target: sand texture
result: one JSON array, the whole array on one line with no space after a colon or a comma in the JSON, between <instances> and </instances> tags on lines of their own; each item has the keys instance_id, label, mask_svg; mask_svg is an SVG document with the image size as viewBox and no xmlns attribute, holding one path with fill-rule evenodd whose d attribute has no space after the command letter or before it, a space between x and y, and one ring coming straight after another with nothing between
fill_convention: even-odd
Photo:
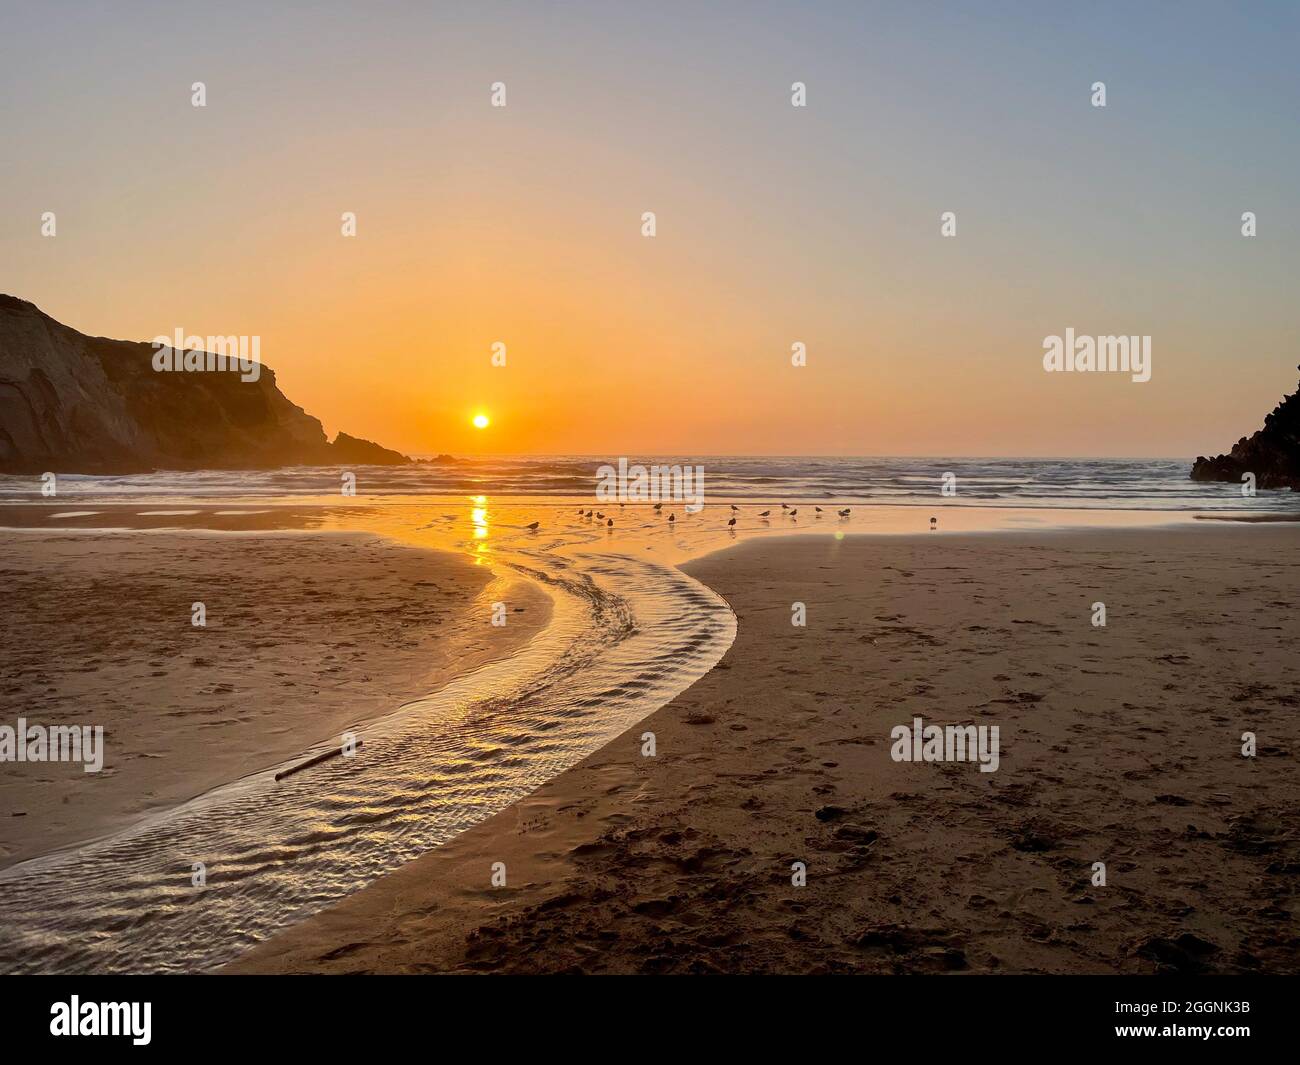
<instances>
[{"instance_id":1,"label":"sand texture","mask_svg":"<svg viewBox=\"0 0 1300 1065\"><path fill-rule=\"evenodd\" d=\"M509 627L492 628L484 596L492 574L453 555L400 546L370 534L216 534L166 532L119 534L4 533L0 554L0 633L3 637L2 723L103 725L106 751L105 768L94 775L71 763L5 763L0 766L0 866L103 834L249 773L267 768L435 688L450 677L519 647L547 620L550 600L527 584L513 583L508 592L514 619ZM191 625L194 602L207 607L206 628Z\"/></svg>"},{"instance_id":2,"label":"sand texture","mask_svg":"<svg viewBox=\"0 0 1300 1065\"><path fill-rule=\"evenodd\" d=\"M229 968L238 972L1156 972L1300 971L1295 905L1300 861L1300 661L1295 604L1300 587L1300 528L1210 524L1182 529L781 540L741 544L685 567L734 605L740 634L720 665L676 700L515 806L255 949ZM965 722L1000 726L1000 768L990 774L969 763L907 763L891 760L890 730L916 716L941 724ZM506 863L507 886L490 887L491 863ZM807 627L791 626L793 602L807 604ZM807 886L792 886L792 862L807 863ZM1242 733L1257 734L1257 756L1242 757ZM1107 627L1092 626L1093 603L1107 604ZM1106 886L1091 884L1094 862L1106 863ZM655 733L657 755L642 756L644 732Z\"/></svg>"}]
</instances>

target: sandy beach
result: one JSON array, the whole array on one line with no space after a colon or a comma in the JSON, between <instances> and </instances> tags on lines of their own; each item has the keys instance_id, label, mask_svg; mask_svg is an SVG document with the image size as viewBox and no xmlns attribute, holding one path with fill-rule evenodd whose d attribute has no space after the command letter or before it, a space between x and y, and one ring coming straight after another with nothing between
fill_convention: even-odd
<instances>
[{"instance_id":1,"label":"sandy beach","mask_svg":"<svg viewBox=\"0 0 1300 1065\"><path fill-rule=\"evenodd\" d=\"M89 774L75 763L8 764L0 780L0 867L103 834L242 776L267 768L435 688L451 677L518 649L547 621L551 601L529 584L513 581L488 593L494 575L456 555L403 546L368 533L220 533L159 531L111 534L2 533L0 628L5 634L5 681L0 721L103 726L106 752L103 771ZM513 623L500 629L487 623L491 600L509 599ZM192 625L194 602L205 604L206 626ZM244 518L244 525L271 525L270 520Z\"/></svg>"},{"instance_id":2,"label":"sandy beach","mask_svg":"<svg viewBox=\"0 0 1300 1065\"><path fill-rule=\"evenodd\" d=\"M720 664L672 702L517 804L256 948L228 968L231 972L565 972L620 973L1014 972L1095 973L1300 971L1295 899L1300 862L1300 681L1295 604L1300 585L1300 527L1209 523L1173 529L780 539L743 543L683 567L730 602L740 620L737 639ZM891 730L914 720L999 726L1002 750L995 773L968 762L910 763L891 759ZM806 627L791 625L793 603L806 604ZM794 862L806 865L806 887L791 883ZM496 862L505 863L506 886L490 885ZM1245 732L1256 734L1256 756L1242 756ZM1095 603L1106 603L1106 627L1094 627ZM655 756L643 755L644 733L655 734ZM1105 863L1105 886L1094 885L1096 862Z\"/></svg>"}]
</instances>

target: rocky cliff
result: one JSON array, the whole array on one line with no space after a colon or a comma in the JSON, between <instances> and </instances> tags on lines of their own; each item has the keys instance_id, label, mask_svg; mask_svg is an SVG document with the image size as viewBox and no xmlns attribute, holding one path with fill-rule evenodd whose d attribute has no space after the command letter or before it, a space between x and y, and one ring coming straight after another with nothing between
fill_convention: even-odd
<instances>
[{"instance_id":1,"label":"rocky cliff","mask_svg":"<svg viewBox=\"0 0 1300 1065\"><path fill-rule=\"evenodd\" d=\"M1300 390L1288 396L1265 418L1264 427L1249 437L1242 437L1228 453L1209 458L1201 456L1196 459L1190 474L1191 479L1200 480L1241 482L1243 473L1254 473L1258 488L1289 488L1300 491Z\"/></svg>"},{"instance_id":2,"label":"rocky cliff","mask_svg":"<svg viewBox=\"0 0 1300 1065\"><path fill-rule=\"evenodd\" d=\"M122 473L166 469L268 468L289 465L404 464L409 457L342 433L330 444L320 422L288 399L276 385L274 371L262 365L255 381L231 371L159 372L154 367L155 348L150 344L88 337L50 318L29 302L0 294L0 473Z\"/></svg>"}]
</instances>

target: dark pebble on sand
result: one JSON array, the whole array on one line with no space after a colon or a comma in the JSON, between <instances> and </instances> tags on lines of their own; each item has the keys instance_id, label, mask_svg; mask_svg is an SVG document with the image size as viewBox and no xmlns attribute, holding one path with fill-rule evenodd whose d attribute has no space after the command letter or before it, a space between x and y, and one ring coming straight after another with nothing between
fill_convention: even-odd
<instances>
[{"instance_id":1,"label":"dark pebble on sand","mask_svg":"<svg viewBox=\"0 0 1300 1065\"><path fill-rule=\"evenodd\" d=\"M1218 946L1192 933L1184 933L1175 939L1156 937L1149 939L1138 948L1136 952L1139 956L1156 962L1159 967L1167 971L1184 972L1195 972L1204 968L1204 959L1218 952Z\"/></svg>"},{"instance_id":2,"label":"dark pebble on sand","mask_svg":"<svg viewBox=\"0 0 1300 1065\"><path fill-rule=\"evenodd\" d=\"M814 815L819 821L828 822L842 817L847 813L846 809L838 806L830 805L819 808Z\"/></svg>"}]
</instances>

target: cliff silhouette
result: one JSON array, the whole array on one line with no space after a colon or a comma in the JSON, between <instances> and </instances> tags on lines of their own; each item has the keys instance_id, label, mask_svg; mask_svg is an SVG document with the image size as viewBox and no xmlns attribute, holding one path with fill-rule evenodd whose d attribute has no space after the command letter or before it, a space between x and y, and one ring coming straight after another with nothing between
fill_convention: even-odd
<instances>
[{"instance_id":1,"label":"cliff silhouette","mask_svg":"<svg viewBox=\"0 0 1300 1065\"><path fill-rule=\"evenodd\" d=\"M0 473L129 473L163 469L248 469L300 465L406 464L410 457L342 432L330 443L320 421L289 400L276 385L274 371L263 365L256 380L245 380L232 371L157 372L152 344L88 337L48 316L30 302L0 293Z\"/></svg>"}]
</instances>

